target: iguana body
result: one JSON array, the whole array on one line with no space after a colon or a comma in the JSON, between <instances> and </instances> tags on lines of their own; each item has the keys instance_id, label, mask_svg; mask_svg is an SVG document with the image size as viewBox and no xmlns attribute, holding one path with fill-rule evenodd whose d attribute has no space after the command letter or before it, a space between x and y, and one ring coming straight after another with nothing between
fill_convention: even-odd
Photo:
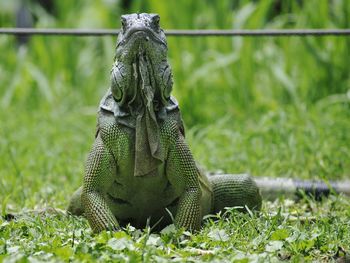
<instances>
[{"instance_id":1,"label":"iguana body","mask_svg":"<svg viewBox=\"0 0 350 263\"><path fill-rule=\"evenodd\" d=\"M151 14L133 14L122 16L122 29L117 42L116 61L111 72L111 88L101 101L95 142L88 157L83 185L74 195L67 210L73 214L85 214L93 230L97 232L107 229L118 229L120 225L129 223L137 227L143 227L149 218L151 226L157 223L158 227L163 227L172 222L170 214L174 217L176 226L194 230L199 228L203 216L220 210L228 206L246 206L252 209L261 209L261 199L257 186L248 175L220 175L207 177L198 169L184 137L184 130L180 113L176 100L170 96L172 85L171 69L167 62L167 46L164 33L159 27L159 16Z\"/></svg>"}]
</instances>

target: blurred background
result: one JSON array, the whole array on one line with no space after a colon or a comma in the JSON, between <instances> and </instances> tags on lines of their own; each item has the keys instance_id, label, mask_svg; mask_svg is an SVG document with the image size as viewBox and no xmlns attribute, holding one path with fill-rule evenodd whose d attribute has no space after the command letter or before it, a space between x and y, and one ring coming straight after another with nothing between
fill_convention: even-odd
<instances>
[{"instance_id":1,"label":"blurred background","mask_svg":"<svg viewBox=\"0 0 350 263\"><path fill-rule=\"evenodd\" d=\"M196 159L207 169L234 173L249 172L255 175L334 179L350 177L350 69L350 37L200 37L194 38L168 36L169 59L174 75L174 94L179 101L187 131L187 138ZM93 141L97 108L101 98L109 86L109 72L113 61L116 37L34 36L30 38L0 35L0 189L0 200L11 196L11 206L36 204L47 201L64 207L67 203L66 196L81 184L85 159ZM0 1L0 27L73 28L120 28L120 14L138 12L151 12L160 14L162 29L253 29L350 28L350 0L274 0L252 1L245 0L197 1L181 0L169 1L103 0L49 1L18 1Z\"/></svg>"}]
</instances>

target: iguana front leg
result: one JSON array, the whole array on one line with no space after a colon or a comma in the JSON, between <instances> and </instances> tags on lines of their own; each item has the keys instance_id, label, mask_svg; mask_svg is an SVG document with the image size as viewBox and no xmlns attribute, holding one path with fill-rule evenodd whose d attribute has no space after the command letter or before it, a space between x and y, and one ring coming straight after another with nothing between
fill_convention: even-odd
<instances>
[{"instance_id":1,"label":"iguana front leg","mask_svg":"<svg viewBox=\"0 0 350 263\"><path fill-rule=\"evenodd\" d=\"M183 227L190 230L199 230L201 223L201 210L200 205L201 191L198 177L199 173L192 155L187 144L184 139L183 135L177 129L177 132L171 136L172 138L168 155L167 164L167 172L170 183L177 189L182 190L178 205L174 223L178 227Z\"/></svg>"},{"instance_id":2,"label":"iguana front leg","mask_svg":"<svg viewBox=\"0 0 350 263\"><path fill-rule=\"evenodd\" d=\"M114 163L113 157L103 142L99 134L96 139L87 161L82 193L81 198L85 213L90 225L94 232L99 232L103 230L116 230L119 226L117 221L107 204L104 197L105 185L112 180L111 177L111 163Z\"/></svg>"}]
</instances>

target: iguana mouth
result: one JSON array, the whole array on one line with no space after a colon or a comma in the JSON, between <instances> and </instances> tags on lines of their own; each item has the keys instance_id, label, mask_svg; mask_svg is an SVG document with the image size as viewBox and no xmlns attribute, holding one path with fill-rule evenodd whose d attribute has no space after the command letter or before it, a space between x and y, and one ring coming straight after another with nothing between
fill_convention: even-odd
<instances>
[{"instance_id":1,"label":"iguana mouth","mask_svg":"<svg viewBox=\"0 0 350 263\"><path fill-rule=\"evenodd\" d=\"M165 46L166 46L166 43L156 35L157 34L148 27L144 26L135 26L131 28L125 33L125 36L123 40L119 43L118 42L118 47L119 45L128 43L130 40L135 39L143 39L146 41L150 40L150 39Z\"/></svg>"}]
</instances>

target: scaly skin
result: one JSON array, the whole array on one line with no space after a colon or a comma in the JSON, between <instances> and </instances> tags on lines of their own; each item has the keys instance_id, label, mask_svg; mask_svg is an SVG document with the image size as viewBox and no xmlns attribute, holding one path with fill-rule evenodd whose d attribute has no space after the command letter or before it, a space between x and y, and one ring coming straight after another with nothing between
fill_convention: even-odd
<instances>
[{"instance_id":1,"label":"scaly skin","mask_svg":"<svg viewBox=\"0 0 350 263\"><path fill-rule=\"evenodd\" d=\"M184 137L184 131L182 121L176 100L170 96L172 85L171 69L167 62L167 46L164 33L159 27L159 16L151 14L134 14L122 16L122 29L117 42L116 61L111 72L111 88L101 101L95 142L87 160L83 186L74 193L68 211L76 215L85 214L93 231L98 232L106 229L117 230L119 226L130 223L137 227L144 227L150 217L150 224L161 228L171 223L173 217L176 226L191 230L198 230L203 216L230 206L247 206L251 209L261 209L261 198L257 186L249 176L220 175L207 177L198 169Z\"/></svg>"}]
</instances>

